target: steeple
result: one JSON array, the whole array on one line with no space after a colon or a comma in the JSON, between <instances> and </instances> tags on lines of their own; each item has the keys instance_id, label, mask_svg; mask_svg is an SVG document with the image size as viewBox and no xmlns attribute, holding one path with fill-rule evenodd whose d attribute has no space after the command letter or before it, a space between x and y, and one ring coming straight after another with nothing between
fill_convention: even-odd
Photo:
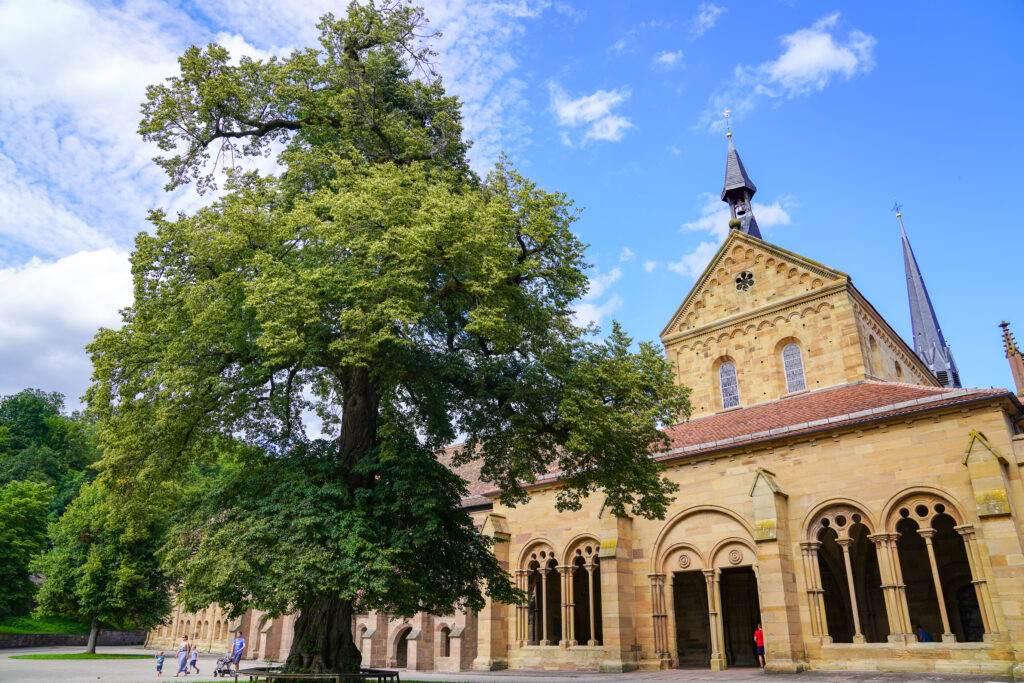
<instances>
[{"instance_id":1,"label":"steeple","mask_svg":"<svg viewBox=\"0 0 1024 683\"><path fill-rule=\"evenodd\" d=\"M961 384L958 371L949 346L944 339L917 263L902 222L901 204L896 203L893 210L897 215L902 243L914 341L914 351L943 386L960 388Z\"/></svg>"},{"instance_id":2,"label":"steeple","mask_svg":"<svg viewBox=\"0 0 1024 683\"><path fill-rule=\"evenodd\" d=\"M999 324L1003 331L1003 339L1006 357L1010 365L1016 391L1019 396L1024 396L1024 357L1013 336L1009 329L1009 322L1003 321Z\"/></svg>"},{"instance_id":3,"label":"steeple","mask_svg":"<svg viewBox=\"0 0 1024 683\"><path fill-rule=\"evenodd\" d=\"M727 109L724 114L726 119L727 135L729 141L725 179L721 199L729 204L731 216L730 227L762 239L762 237L752 210L751 199L758 189L747 173L737 151L732 142L732 135L728 120L730 113ZM738 225L732 221L739 221Z\"/></svg>"}]
</instances>

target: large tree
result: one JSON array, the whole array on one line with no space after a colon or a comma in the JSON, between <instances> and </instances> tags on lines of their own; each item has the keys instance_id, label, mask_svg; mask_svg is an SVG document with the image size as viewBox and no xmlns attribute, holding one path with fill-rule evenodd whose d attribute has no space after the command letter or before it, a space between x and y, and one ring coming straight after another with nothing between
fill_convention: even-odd
<instances>
[{"instance_id":1,"label":"large tree","mask_svg":"<svg viewBox=\"0 0 1024 683\"><path fill-rule=\"evenodd\" d=\"M33 562L32 569L45 578L36 597L41 613L74 617L91 623L87 652L94 654L101 620L146 629L158 625L171 610L171 583L160 567L157 554L165 539L168 520L159 506L150 505L148 515L129 515L97 481L86 486L57 522L51 525L49 534L52 547Z\"/></svg>"},{"instance_id":2,"label":"large tree","mask_svg":"<svg viewBox=\"0 0 1024 683\"><path fill-rule=\"evenodd\" d=\"M45 550L47 543L48 506L53 494L52 489L44 484L26 481L16 481L0 486L0 614L9 610L24 612L31 608L31 598L35 591L35 586L31 579L29 568L33 557Z\"/></svg>"},{"instance_id":3,"label":"large tree","mask_svg":"<svg viewBox=\"0 0 1024 683\"><path fill-rule=\"evenodd\" d=\"M148 90L140 132L168 153L158 160L175 186L195 180L200 188L212 187L221 164L228 178L217 200L191 215L152 214L153 233L138 236L133 259L135 298L119 330L102 330L89 348L96 369L87 400L100 419L104 480L124 493L125 506L213 453L226 453L213 490L180 506L180 526L165 550L167 563L183 578L178 596L192 608L214 598L238 613L252 605L275 614L300 609L288 663L295 669L345 671L359 666L350 626L355 611L372 608L400 615L482 607L485 593L504 602L520 597L459 504L466 485L436 459L441 447L463 436L458 461L480 460L482 473L510 504L527 500L524 484L556 469L562 475L558 506L577 509L586 496L599 495L613 515L663 516L673 489L648 454L663 438L657 427L688 410L687 398L655 345L633 343L617 326L604 344L573 322L571 303L586 292L584 248L570 229L577 214L563 194L543 191L503 161L483 180L469 170L458 102L430 71L428 50L421 41L422 13L401 3L379 7L352 3L344 19L322 18L320 45L280 59L231 61L222 46L192 47L179 59L181 73ZM278 149L279 174L245 173L234 164Z\"/></svg>"}]
</instances>

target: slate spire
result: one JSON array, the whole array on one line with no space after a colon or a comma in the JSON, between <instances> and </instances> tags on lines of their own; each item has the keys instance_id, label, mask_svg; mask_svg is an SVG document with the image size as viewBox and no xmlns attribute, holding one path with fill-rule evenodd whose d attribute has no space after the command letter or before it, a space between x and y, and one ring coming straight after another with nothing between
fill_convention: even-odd
<instances>
[{"instance_id":1,"label":"slate spire","mask_svg":"<svg viewBox=\"0 0 1024 683\"><path fill-rule=\"evenodd\" d=\"M951 350L942 333L922 276L903 225L900 205L896 204L894 208L898 220L903 250L915 352L943 386L960 388L961 384L957 367L953 358Z\"/></svg>"},{"instance_id":2,"label":"slate spire","mask_svg":"<svg viewBox=\"0 0 1024 683\"><path fill-rule=\"evenodd\" d=\"M1003 339L1006 358L1008 359L1015 385L1016 391L1019 396L1024 396L1024 354L1018 346L1012 334L1009 330L1009 322L1003 321L999 325L1003 330Z\"/></svg>"},{"instance_id":3,"label":"slate spire","mask_svg":"<svg viewBox=\"0 0 1024 683\"><path fill-rule=\"evenodd\" d=\"M731 218L739 221L739 225L733 228L762 239L761 234L752 210L751 200L757 190L756 186L750 178L732 141L732 133L728 126L729 110L725 111L727 130L727 137L729 141L725 178L721 199L729 204L730 208Z\"/></svg>"}]
</instances>

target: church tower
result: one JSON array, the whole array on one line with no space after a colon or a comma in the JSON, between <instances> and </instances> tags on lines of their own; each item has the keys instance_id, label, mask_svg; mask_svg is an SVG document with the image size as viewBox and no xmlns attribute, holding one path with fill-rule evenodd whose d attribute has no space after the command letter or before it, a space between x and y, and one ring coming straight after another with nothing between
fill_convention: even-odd
<instances>
[{"instance_id":1,"label":"church tower","mask_svg":"<svg viewBox=\"0 0 1024 683\"><path fill-rule=\"evenodd\" d=\"M761 239L762 237L752 210L751 199L758 189L747 173L738 153L732 142L732 134L730 129L726 134L729 141L725 178L721 199L729 204L731 216L730 227ZM727 121L729 114L727 110L726 115Z\"/></svg>"},{"instance_id":2,"label":"church tower","mask_svg":"<svg viewBox=\"0 0 1024 683\"><path fill-rule=\"evenodd\" d=\"M949 346L943 336L922 276L903 226L900 205L894 207L898 220L904 257L915 352L943 386L960 388L961 384L958 371Z\"/></svg>"}]
</instances>

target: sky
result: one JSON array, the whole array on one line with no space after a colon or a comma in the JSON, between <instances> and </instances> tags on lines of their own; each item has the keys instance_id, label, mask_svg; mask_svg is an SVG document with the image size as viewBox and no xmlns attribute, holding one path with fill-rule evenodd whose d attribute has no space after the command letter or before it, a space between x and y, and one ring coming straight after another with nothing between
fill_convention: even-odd
<instances>
[{"instance_id":1,"label":"sky","mask_svg":"<svg viewBox=\"0 0 1024 683\"><path fill-rule=\"evenodd\" d=\"M904 339L912 339L894 196L903 204L904 223L965 386L1008 386L1012 383L997 324L1008 319L1024 342L1019 215L1024 137L1021 131L1024 4L1010 0L983 4L919 2L620 2L548 0L423 0L431 28L438 30L436 67L449 90L462 98L473 167L485 174L502 152L545 189L565 191L584 211L575 229L589 248L591 291L576 306L577 319L607 328L615 318L636 338L655 340L727 232L727 208L719 200L727 146L721 112L730 108L733 139L758 190L753 207L765 239L850 274L854 283ZM187 186L167 195L152 149L135 133L146 86L176 73L176 58L188 45L220 42L234 54L262 58L314 44L318 15L344 12L345 3L316 0L124 1L0 0L0 396L31 387L63 392L73 408L89 383L90 363L83 349L99 326L116 326L132 297L128 256L151 208L192 212L208 200Z\"/></svg>"}]
</instances>

